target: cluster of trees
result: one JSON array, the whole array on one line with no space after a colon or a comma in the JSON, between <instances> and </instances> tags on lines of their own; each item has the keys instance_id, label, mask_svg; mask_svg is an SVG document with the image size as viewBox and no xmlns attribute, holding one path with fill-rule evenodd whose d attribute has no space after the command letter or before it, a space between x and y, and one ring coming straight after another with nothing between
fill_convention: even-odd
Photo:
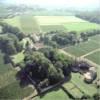
<instances>
[{"instance_id":1,"label":"cluster of trees","mask_svg":"<svg viewBox=\"0 0 100 100\"><path fill-rule=\"evenodd\" d=\"M50 32L48 33L43 37L41 37L41 41L45 42L43 43L50 46L51 46L55 48L62 47L66 45L76 45L74 44L79 43L83 41L87 41L89 37L96 35L99 35L100 34L100 30L91 30L89 31L85 31L80 33L80 36L78 36L76 31L67 32L67 33L59 31Z\"/></svg>"},{"instance_id":2,"label":"cluster of trees","mask_svg":"<svg viewBox=\"0 0 100 100\"><path fill-rule=\"evenodd\" d=\"M53 32L48 33L42 40L43 40L45 44L55 47L57 47L67 45L75 45L73 44L77 43L78 39L77 37L77 33L74 31L66 33L64 32L57 31L53 33Z\"/></svg>"},{"instance_id":3,"label":"cluster of trees","mask_svg":"<svg viewBox=\"0 0 100 100\"><path fill-rule=\"evenodd\" d=\"M16 35L16 38L17 36L20 41L22 39L26 36L16 27L12 27L14 26L9 25L6 23L0 22L0 26L2 26L2 33L0 34L4 34L8 33Z\"/></svg>"},{"instance_id":4,"label":"cluster of trees","mask_svg":"<svg viewBox=\"0 0 100 100\"><path fill-rule=\"evenodd\" d=\"M57 34L56 34L52 37L52 41L54 41L58 44L63 46L64 45L74 45L77 41L78 40L76 32L68 32L70 33L65 33L61 34L63 33Z\"/></svg>"},{"instance_id":5,"label":"cluster of trees","mask_svg":"<svg viewBox=\"0 0 100 100\"><path fill-rule=\"evenodd\" d=\"M24 36L25 37L23 33L21 33L19 29L15 27L13 27L5 23L2 23L1 21L0 26L2 26L2 32L0 34L0 48L2 51L3 52L7 55L9 55L16 54L16 53L21 51L22 49L22 44L20 42L21 38L22 40Z\"/></svg>"},{"instance_id":6,"label":"cluster of trees","mask_svg":"<svg viewBox=\"0 0 100 100\"><path fill-rule=\"evenodd\" d=\"M7 34L1 35L0 38L0 48L2 51L3 52L8 55L16 54L16 53L21 51L22 50L22 46L19 41L17 37L15 35L8 33Z\"/></svg>"},{"instance_id":7,"label":"cluster of trees","mask_svg":"<svg viewBox=\"0 0 100 100\"><path fill-rule=\"evenodd\" d=\"M100 34L100 30L90 30L92 31L83 32L80 34L80 38L84 40L83 41L89 40L88 39L88 38L95 35L99 35Z\"/></svg>"},{"instance_id":8,"label":"cluster of trees","mask_svg":"<svg viewBox=\"0 0 100 100\"><path fill-rule=\"evenodd\" d=\"M71 59L67 58L64 54L60 53L55 49L49 48L43 48L38 51L34 51L34 52L30 54L30 53L25 54L24 62L23 62L19 65L24 69L24 73L27 73L37 84L37 85L41 82L47 79L49 81L49 85L55 84L59 82L65 78L66 77L67 79L70 75L71 70L70 69Z\"/></svg>"},{"instance_id":9,"label":"cluster of trees","mask_svg":"<svg viewBox=\"0 0 100 100\"><path fill-rule=\"evenodd\" d=\"M84 12L77 14L76 13L76 17L78 17L86 20L92 22L99 24L100 24L100 12L99 11L97 12L86 12L82 13Z\"/></svg>"}]
</instances>

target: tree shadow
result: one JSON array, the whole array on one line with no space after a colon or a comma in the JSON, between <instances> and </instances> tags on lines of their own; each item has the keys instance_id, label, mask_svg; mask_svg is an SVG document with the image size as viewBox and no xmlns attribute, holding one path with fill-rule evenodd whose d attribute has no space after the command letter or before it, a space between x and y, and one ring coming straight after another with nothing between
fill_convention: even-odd
<instances>
[{"instance_id":1,"label":"tree shadow","mask_svg":"<svg viewBox=\"0 0 100 100\"><path fill-rule=\"evenodd\" d=\"M39 97L42 98L47 94L54 91L58 91L59 90L61 86L57 86L59 87L52 88L42 93L39 93Z\"/></svg>"},{"instance_id":2,"label":"tree shadow","mask_svg":"<svg viewBox=\"0 0 100 100\"><path fill-rule=\"evenodd\" d=\"M62 84L66 83L64 82L69 82L71 78L71 74L68 75L70 76L64 76L66 77L59 82L51 85L50 83L49 85L42 88L37 86L39 86L39 83L37 81L35 77L34 78L28 75L30 74L28 73L23 69L25 68L22 69L21 70L17 72L16 77L16 79L20 81L20 87L24 88L25 87L31 84L34 86L38 94L38 97L39 95L41 99L42 98L48 93L49 93L53 91L57 91L61 88ZM34 95L33 99L35 97Z\"/></svg>"},{"instance_id":3,"label":"tree shadow","mask_svg":"<svg viewBox=\"0 0 100 100\"><path fill-rule=\"evenodd\" d=\"M10 57L8 57L10 56L6 54L3 56L4 62L4 64L9 64L11 61Z\"/></svg>"},{"instance_id":4,"label":"tree shadow","mask_svg":"<svg viewBox=\"0 0 100 100\"><path fill-rule=\"evenodd\" d=\"M20 87L24 88L25 87L29 85L30 84L32 83L30 81L27 77L23 72L23 70L19 71L18 71L16 75L16 79L20 81L19 85L20 83Z\"/></svg>"},{"instance_id":5,"label":"tree shadow","mask_svg":"<svg viewBox=\"0 0 100 100\"><path fill-rule=\"evenodd\" d=\"M72 76L71 75L70 73L69 77L66 78L60 82L52 86L53 87L49 89L44 92L39 94L40 98L42 98L47 94L54 91L58 91L60 89L64 90L62 89L62 84L63 84L70 81ZM66 93L69 97L73 98L67 91ZM66 91L64 91L64 92L65 92Z\"/></svg>"}]
</instances>

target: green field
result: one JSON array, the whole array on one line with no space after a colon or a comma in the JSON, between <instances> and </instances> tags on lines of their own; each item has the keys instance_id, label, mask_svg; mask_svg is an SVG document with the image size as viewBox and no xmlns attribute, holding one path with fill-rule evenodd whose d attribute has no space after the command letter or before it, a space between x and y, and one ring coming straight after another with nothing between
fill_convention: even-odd
<instances>
[{"instance_id":1,"label":"green field","mask_svg":"<svg viewBox=\"0 0 100 100\"><path fill-rule=\"evenodd\" d=\"M55 90L55 88L52 92L48 92L48 93L41 97L37 97L39 98L36 100L70 100L70 99L66 93L61 89Z\"/></svg>"},{"instance_id":2,"label":"green field","mask_svg":"<svg viewBox=\"0 0 100 100\"><path fill-rule=\"evenodd\" d=\"M67 31L65 27L62 25L42 25L39 27L43 30L42 31L46 32L53 31L65 31L66 32Z\"/></svg>"},{"instance_id":3,"label":"green field","mask_svg":"<svg viewBox=\"0 0 100 100\"><path fill-rule=\"evenodd\" d=\"M5 64L4 61L4 55L3 52L2 54L0 50L0 77L3 73L4 75L4 71L5 73L13 69L11 65L12 64Z\"/></svg>"},{"instance_id":4,"label":"green field","mask_svg":"<svg viewBox=\"0 0 100 100\"><path fill-rule=\"evenodd\" d=\"M23 53L24 51L21 52L15 55L11 56L12 60L14 64L17 64L23 61L24 59L24 54Z\"/></svg>"},{"instance_id":5,"label":"green field","mask_svg":"<svg viewBox=\"0 0 100 100\"><path fill-rule=\"evenodd\" d=\"M13 26L16 26L17 27L22 31L27 34L32 33L45 32L58 30L67 31L77 31L77 32L90 30L93 29L100 29L100 25L93 23L91 23L82 19L78 18L74 16L40 16L24 15L20 15L22 16L17 16L12 18L4 19L3 21Z\"/></svg>"},{"instance_id":6,"label":"green field","mask_svg":"<svg viewBox=\"0 0 100 100\"><path fill-rule=\"evenodd\" d=\"M12 100L17 99L23 99L25 97L29 96L33 91L34 90L30 87L31 88L28 87L22 88L19 86L19 82L17 81L16 81L12 83L7 85L7 86L0 88L0 99L4 99L2 100L7 99L11 99L9 100L14 99Z\"/></svg>"},{"instance_id":7,"label":"green field","mask_svg":"<svg viewBox=\"0 0 100 100\"><path fill-rule=\"evenodd\" d=\"M80 98L84 95L73 83L69 82L66 83L62 86L75 98Z\"/></svg>"},{"instance_id":8,"label":"green field","mask_svg":"<svg viewBox=\"0 0 100 100\"><path fill-rule=\"evenodd\" d=\"M81 19L74 16L35 16L35 17L37 20L40 26L41 25L62 25L67 23L78 22L86 22L86 21Z\"/></svg>"},{"instance_id":9,"label":"green field","mask_svg":"<svg viewBox=\"0 0 100 100\"><path fill-rule=\"evenodd\" d=\"M86 56L86 58L96 63L96 64L100 65L100 51L98 51L90 55Z\"/></svg>"},{"instance_id":10,"label":"green field","mask_svg":"<svg viewBox=\"0 0 100 100\"><path fill-rule=\"evenodd\" d=\"M64 25L65 27L68 31L78 31L76 32L86 31L94 29L100 29L100 25L94 23L86 22L73 22L71 23L67 23Z\"/></svg>"},{"instance_id":11,"label":"green field","mask_svg":"<svg viewBox=\"0 0 100 100\"><path fill-rule=\"evenodd\" d=\"M3 21L13 26L17 27L23 32L26 34L37 32L40 32L39 26L37 22L36 21L36 20L33 16L29 15L20 15L22 16L17 16L12 18L4 19Z\"/></svg>"},{"instance_id":12,"label":"green field","mask_svg":"<svg viewBox=\"0 0 100 100\"><path fill-rule=\"evenodd\" d=\"M33 89L28 87L22 88L21 88L18 80L16 80L16 75L17 71L10 65L12 64L5 64L4 61L4 57L3 59L4 55L1 51L0 53L0 100L9 99L20 99L25 97L32 93Z\"/></svg>"},{"instance_id":13,"label":"green field","mask_svg":"<svg viewBox=\"0 0 100 100\"><path fill-rule=\"evenodd\" d=\"M86 58L90 60L99 65L100 65L100 51L98 51L90 55L86 56ZM97 67L98 78L100 78L100 66Z\"/></svg>"},{"instance_id":14,"label":"green field","mask_svg":"<svg viewBox=\"0 0 100 100\"><path fill-rule=\"evenodd\" d=\"M54 90L45 94L41 96L36 97L35 100L72 100L68 95L66 91L68 91L74 98L80 98L85 95L87 95L91 97L96 93L97 93L98 90L97 89L95 86L96 85L90 84L86 84L83 79L83 76L77 73L72 73L72 77L70 81L63 84L62 87L58 88L59 89L54 89ZM77 99L79 100L81 99Z\"/></svg>"},{"instance_id":15,"label":"green field","mask_svg":"<svg viewBox=\"0 0 100 100\"><path fill-rule=\"evenodd\" d=\"M93 96L97 91L96 87L92 84L86 84L83 79L83 76L78 73L74 73L73 72L71 81L75 86L76 84L76 87L80 89L84 94L91 96Z\"/></svg>"},{"instance_id":16,"label":"green field","mask_svg":"<svg viewBox=\"0 0 100 100\"><path fill-rule=\"evenodd\" d=\"M97 36L93 36L93 37L88 40L90 41L84 42L74 46L66 47L65 51L69 52L69 53L79 57L80 56L81 56L90 52L96 49L100 48L100 35L95 35Z\"/></svg>"}]
</instances>

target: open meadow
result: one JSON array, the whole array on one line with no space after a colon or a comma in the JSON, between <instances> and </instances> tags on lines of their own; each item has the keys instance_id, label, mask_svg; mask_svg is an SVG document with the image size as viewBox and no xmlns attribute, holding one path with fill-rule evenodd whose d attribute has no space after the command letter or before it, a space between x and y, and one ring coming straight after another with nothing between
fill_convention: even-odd
<instances>
[{"instance_id":1,"label":"open meadow","mask_svg":"<svg viewBox=\"0 0 100 100\"><path fill-rule=\"evenodd\" d=\"M69 52L69 53L78 57L79 57L86 54L99 48L100 48L100 35L98 35L91 37L88 41L84 42L83 42L74 46L72 46L66 47L65 51Z\"/></svg>"},{"instance_id":2,"label":"open meadow","mask_svg":"<svg viewBox=\"0 0 100 100\"><path fill-rule=\"evenodd\" d=\"M93 23L91 23L82 19L78 18L74 16L40 16L24 15L19 15L21 16L17 16L12 18L4 19L3 21L13 26L17 27L23 32L27 34L34 33L42 32L46 32L58 30L67 31L76 31L78 32L85 31L93 29L100 29L100 25Z\"/></svg>"},{"instance_id":3,"label":"open meadow","mask_svg":"<svg viewBox=\"0 0 100 100\"><path fill-rule=\"evenodd\" d=\"M23 87L21 87L19 82L16 78L17 71L13 68L14 67L10 65L12 64L5 64L4 61L4 55L1 51L0 54L0 99L20 99L25 97L32 93L33 89L29 87L21 88Z\"/></svg>"},{"instance_id":4,"label":"open meadow","mask_svg":"<svg viewBox=\"0 0 100 100\"><path fill-rule=\"evenodd\" d=\"M95 29L100 29L100 25L92 23L89 22L82 19L78 18L74 16L44 16L20 15L22 16L17 16L12 18L4 19L3 21L13 26L17 27L23 32L26 34L30 34L42 32L46 32L58 30L67 31L75 31L79 32L84 31ZM20 84L19 80L16 79L16 75L18 71L10 64L5 64L4 59L4 55L1 51L0 53L0 99L22 99L25 97L29 96L33 91L32 87L28 87L22 88L20 85ZM76 73L72 73L72 76L70 81L65 83L61 86L60 87L49 92L44 95L38 96L37 95L36 100L70 100L68 93L74 97L75 98L80 98L84 96L85 95L87 95L91 97L96 93L97 93L97 88L92 84L86 84L83 80L83 79L82 75ZM77 57L80 57L89 53L95 50L100 48L100 35L97 35L92 37L87 41L73 46L69 46L64 49L67 53L71 54ZM100 51L99 51L84 57L100 65ZM12 56L12 61L16 64L17 64L23 61L25 55L24 54L24 49L21 53L20 51L19 53ZM23 44L23 48L25 48L25 43L26 45L27 41L31 42L28 38L24 38L21 42ZM100 68L98 68L98 73L100 72ZM34 98L33 100L35 100Z\"/></svg>"},{"instance_id":5,"label":"open meadow","mask_svg":"<svg viewBox=\"0 0 100 100\"><path fill-rule=\"evenodd\" d=\"M100 64L100 51L98 51L94 53L87 56L85 57L88 59L98 64L99 66Z\"/></svg>"}]
</instances>

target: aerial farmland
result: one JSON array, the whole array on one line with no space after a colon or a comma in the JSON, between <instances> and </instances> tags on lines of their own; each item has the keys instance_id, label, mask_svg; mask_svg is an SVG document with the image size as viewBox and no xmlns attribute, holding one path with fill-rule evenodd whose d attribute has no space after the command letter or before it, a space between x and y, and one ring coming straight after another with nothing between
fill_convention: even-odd
<instances>
[{"instance_id":1,"label":"aerial farmland","mask_svg":"<svg viewBox=\"0 0 100 100\"><path fill-rule=\"evenodd\" d=\"M17 5L7 5L1 6L4 4L0 2L0 59L0 100L99 100L100 98L100 16L99 11L94 9L93 11L88 8L82 10L81 8L76 10L77 7L72 10L66 9L62 7L52 8L53 6L47 9L47 3L46 8L38 5L32 5L33 1L29 3L29 0L23 1L28 4L23 4L19 5L22 0L15 1ZM80 2L80 6L84 4ZM91 2L88 6L90 7ZM64 0L61 1L64 2Z\"/></svg>"}]
</instances>

